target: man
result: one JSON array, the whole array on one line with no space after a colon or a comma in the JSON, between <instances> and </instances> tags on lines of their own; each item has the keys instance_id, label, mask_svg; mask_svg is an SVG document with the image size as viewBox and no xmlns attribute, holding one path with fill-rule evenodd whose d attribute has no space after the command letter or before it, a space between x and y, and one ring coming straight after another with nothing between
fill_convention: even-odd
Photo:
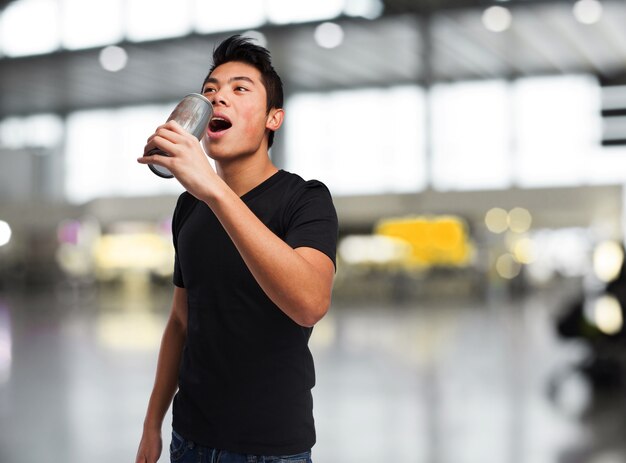
<instances>
[{"instance_id":1,"label":"man","mask_svg":"<svg viewBox=\"0 0 626 463\"><path fill-rule=\"evenodd\" d=\"M310 450L315 441L311 391L315 381L312 357L307 345L313 326L329 309L335 266L337 218L329 191L320 181L305 181L298 176L274 167L267 152L284 118L281 80L272 66L268 51L237 35L222 42L213 53L213 66L204 82L202 92L213 104L214 114L201 144L215 163L214 171L198 141L173 121L160 126L148 140L144 154L157 146L171 156L143 156L137 162L158 164L169 169L186 190L179 198L173 217L173 231L176 254L172 310L163 335L153 391L150 398L136 463L152 463L158 460L162 447L161 424L173 399L173 434L170 449L171 462L311 462Z\"/></svg>"}]
</instances>

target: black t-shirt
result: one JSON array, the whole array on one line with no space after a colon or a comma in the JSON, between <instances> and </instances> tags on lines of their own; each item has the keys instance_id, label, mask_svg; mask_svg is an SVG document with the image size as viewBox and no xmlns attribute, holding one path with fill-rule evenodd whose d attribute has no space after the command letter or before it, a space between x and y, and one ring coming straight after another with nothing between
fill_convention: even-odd
<instances>
[{"instance_id":1,"label":"black t-shirt","mask_svg":"<svg viewBox=\"0 0 626 463\"><path fill-rule=\"evenodd\" d=\"M314 364L307 344L313 329L300 326L283 313L263 292L215 215L207 205L186 192L180 196L173 216L173 230L176 259L174 274L174 285L186 288L188 300L188 330L179 373L179 389L173 405L173 428L184 437L201 445L242 453L261 455L279 455L299 453L310 449L315 442L311 389L315 382ZM338 221L329 190L319 181L305 181L297 175L281 170L240 198L271 231L292 247L312 247L324 253L335 262Z\"/></svg>"}]
</instances>

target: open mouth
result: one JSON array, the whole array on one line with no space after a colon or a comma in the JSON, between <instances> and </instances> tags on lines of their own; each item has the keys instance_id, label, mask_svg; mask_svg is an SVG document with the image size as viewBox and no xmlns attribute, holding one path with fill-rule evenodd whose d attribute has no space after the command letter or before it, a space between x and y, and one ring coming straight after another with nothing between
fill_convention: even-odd
<instances>
[{"instance_id":1,"label":"open mouth","mask_svg":"<svg viewBox=\"0 0 626 463\"><path fill-rule=\"evenodd\" d=\"M229 129L232 125L232 123L226 119L222 117L216 116L211 119L209 123L209 127L210 131L215 133L223 131Z\"/></svg>"}]
</instances>

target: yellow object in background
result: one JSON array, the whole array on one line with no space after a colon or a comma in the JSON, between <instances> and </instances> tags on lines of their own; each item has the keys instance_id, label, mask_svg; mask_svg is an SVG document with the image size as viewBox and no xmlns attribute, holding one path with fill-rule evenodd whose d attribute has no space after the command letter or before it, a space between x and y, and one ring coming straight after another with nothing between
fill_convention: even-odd
<instances>
[{"instance_id":1,"label":"yellow object in background","mask_svg":"<svg viewBox=\"0 0 626 463\"><path fill-rule=\"evenodd\" d=\"M465 221L457 217L451 216L442 216L438 217L420 217L385 219L380 221L375 228L375 233L379 235L401 239L407 242L411 247L407 264L419 266L465 266L470 263L473 251L473 246L469 238Z\"/></svg>"}]
</instances>

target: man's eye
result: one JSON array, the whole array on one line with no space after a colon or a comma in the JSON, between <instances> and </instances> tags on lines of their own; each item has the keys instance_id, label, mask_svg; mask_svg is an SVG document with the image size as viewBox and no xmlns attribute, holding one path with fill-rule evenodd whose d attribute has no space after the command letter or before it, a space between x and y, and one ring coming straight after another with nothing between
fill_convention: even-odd
<instances>
[{"instance_id":1,"label":"man's eye","mask_svg":"<svg viewBox=\"0 0 626 463\"><path fill-rule=\"evenodd\" d=\"M247 88L245 87L239 86L234 89L237 91L247 91Z\"/></svg>"},{"instance_id":2,"label":"man's eye","mask_svg":"<svg viewBox=\"0 0 626 463\"><path fill-rule=\"evenodd\" d=\"M215 92L215 89L213 88L205 88L203 92L204 93L211 93Z\"/></svg>"}]
</instances>

